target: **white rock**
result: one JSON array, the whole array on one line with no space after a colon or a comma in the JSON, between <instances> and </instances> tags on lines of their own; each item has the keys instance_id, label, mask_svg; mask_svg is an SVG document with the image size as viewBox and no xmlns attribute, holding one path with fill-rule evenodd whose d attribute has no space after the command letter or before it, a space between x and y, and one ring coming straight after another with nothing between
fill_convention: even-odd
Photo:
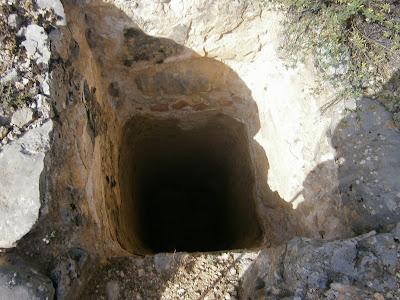
<instances>
[{"instance_id":1,"label":"white rock","mask_svg":"<svg viewBox=\"0 0 400 300\"><path fill-rule=\"evenodd\" d=\"M45 77L42 83L41 84L42 90L45 95L50 95L50 80L49 75L50 74L46 73Z\"/></svg>"},{"instance_id":2,"label":"white rock","mask_svg":"<svg viewBox=\"0 0 400 300\"><path fill-rule=\"evenodd\" d=\"M23 83L17 81L16 83L15 81L15 85L16 89L21 90L22 90L26 87L23 85Z\"/></svg>"},{"instance_id":3,"label":"white rock","mask_svg":"<svg viewBox=\"0 0 400 300\"><path fill-rule=\"evenodd\" d=\"M32 109L26 107L16 111L13 115L11 119L11 124L14 125L15 125L21 128L32 121L33 121L33 113L34 113Z\"/></svg>"},{"instance_id":4,"label":"white rock","mask_svg":"<svg viewBox=\"0 0 400 300\"><path fill-rule=\"evenodd\" d=\"M0 248L8 248L13 247L18 240L28 233L37 220L41 203L40 198L39 184L40 178L44 165L44 157L49 148L50 142L50 133L53 127L53 122L50 120L41 127L33 129L28 132L18 140L2 147L0 154Z\"/></svg>"},{"instance_id":5,"label":"white rock","mask_svg":"<svg viewBox=\"0 0 400 300\"><path fill-rule=\"evenodd\" d=\"M43 28L35 24L30 24L26 29L25 36L26 40L21 43L26 48L29 58L36 59L37 63L42 63L47 65L50 58L51 53L50 52L50 48L48 36Z\"/></svg>"},{"instance_id":6,"label":"white rock","mask_svg":"<svg viewBox=\"0 0 400 300\"><path fill-rule=\"evenodd\" d=\"M10 14L8 17L8 25L18 31L22 24L22 19L16 14Z\"/></svg>"},{"instance_id":7,"label":"white rock","mask_svg":"<svg viewBox=\"0 0 400 300\"><path fill-rule=\"evenodd\" d=\"M22 78L22 83L24 86L28 84L29 82L30 81L26 78Z\"/></svg>"},{"instance_id":8,"label":"white rock","mask_svg":"<svg viewBox=\"0 0 400 300\"><path fill-rule=\"evenodd\" d=\"M59 20L57 20L56 25L61 26L66 26L67 24L66 17L62 3L58 0L37 0L36 2L39 7L43 9L52 9L56 15L57 14L59 16Z\"/></svg>"},{"instance_id":9,"label":"white rock","mask_svg":"<svg viewBox=\"0 0 400 300\"><path fill-rule=\"evenodd\" d=\"M37 109L41 118L46 119L52 117L52 111L51 106L49 102L47 97L43 95L39 94L40 95L35 96L37 107Z\"/></svg>"},{"instance_id":10,"label":"white rock","mask_svg":"<svg viewBox=\"0 0 400 300\"><path fill-rule=\"evenodd\" d=\"M176 292L180 295L182 295L186 292L185 291L184 289L180 289Z\"/></svg>"}]
</instances>

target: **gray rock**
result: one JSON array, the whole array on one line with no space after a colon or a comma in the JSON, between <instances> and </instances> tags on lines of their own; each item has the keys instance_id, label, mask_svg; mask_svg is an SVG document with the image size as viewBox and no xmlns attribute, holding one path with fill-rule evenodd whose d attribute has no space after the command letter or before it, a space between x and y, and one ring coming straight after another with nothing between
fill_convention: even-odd
<instances>
[{"instance_id":1,"label":"gray rock","mask_svg":"<svg viewBox=\"0 0 400 300\"><path fill-rule=\"evenodd\" d=\"M338 127L333 138L334 145L337 150L338 161L344 162L339 165L339 187L343 201L344 209L347 213L346 218L353 230L358 234L374 229L378 229L390 224L397 223L400 217L400 133L393 128L392 114L379 104L370 99L365 98L359 101L357 111L349 114Z\"/></svg>"},{"instance_id":2,"label":"gray rock","mask_svg":"<svg viewBox=\"0 0 400 300\"><path fill-rule=\"evenodd\" d=\"M44 80L41 84L41 87L44 94L49 96L50 94L50 78L48 73L46 73Z\"/></svg>"},{"instance_id":3,"label":"gray rock","mask_svg":"<svg viewBox=\"0 0 400 300\"><path fill-rule=\"evenodd\" d=\"M37 0L36 2L39 7L43 9L48 8L46 9L51 9L55 12L54 13L58 15L59 19L57 20L56 25L61 26L66 26L67 24L66 17L62 3L58 0Z\"/></svg>"},{"instance_id":4,"label":"gray rock","mask_svg":"<svg viewBox=\"0 0 400 300\"><path fill-rule=\"evenodd\" d=\"M16 36L20 38L21 38L25 37L26 31L26 27L22 27L17 31Z\"/></svg>"},{"instance_id":5,"label":"gray rock","mask_svg":"<svg viewBox=\"0 0 400 300\"><path fill-rule=\"evenodd\" d=\"M43 126L30 130L17 141L9 143L1 148L0 155L0 248L9 248L14 246L16 242L26 234L36 222L41 204L40 198L39 183L40 176L44 167L44 157L50 146L50 133L53 127L52 121L48 120Z\"/></svg>"},{"instance_id":6,"label":"gray rock","mask_svg":"<svg viewBox=\"0 0 400 300\"><path fill-rule=\"evenodd\" d=\"M240 294L242 299L257 299L262 295L269 299L277 299L299 297L303 299L312 299L311 295L318 291L325 292L335 287L349 287L353 292L354 299L364 299L364 291L372 294L376 292L383 292L396 289L396 276L395 268L397 261L396 245L392 234L382 234L376 235L374 231L365 235L345 240L326 241L303 238L296 238L290 241L286 247L269 248L262 250L250 267L242 277L242 284Z\"/></svg>"},{"instance_id":7,"label":"gray rock","mask_svg":"<svg viewBox=\"0 0 400 300\"><path fill-rule=\"evenodd\" d=\"M393 230L392 229L392 234L395 240L400 240L400 224L399 222Z\"/></svg>"},{"instance_id":8,"label":"gray rock","mask_svg":"<svg viewBox=\"0 0 400 300\"><path fill-rule=\"evenodd\" d=\"M34 111L30 108L26 107L16 111L12 116L11 120L11 124L19 127L20 128L21 128L31 122L34 118Z\"/></svg>"},{"instance_id":9,"label":"gray rock","mask_svg":"<svg viewBox=\"0 0 400 300\"><path fill-rule=\"evenodd\" d=\"M16 69L15 68L10 71L2 78L1 79L1 84L5 85L10 84L14 84L17 80L18 82L18 74Z\"/></svg>"},{"instance_id":10,"label":"gray rock","mask_svg":"<svg viewBox=\"0 0 400 300\"><path fill-rule=\"evenodd\" d=\"M15 256L6 256L1 258L0 259L0 300L7 300L11 299L16 300L32 300L53 299L55 291L51 280L42 274L32 266L28 264L20 258Z\"/></svg>"},{"instance_id":11,"label":"gray rock","mask_svg":"<svg viewBox=\"0 0 400 300\"><path fill-rule=\"evenodd\" d=\"M57 299L77 299L78 294L83 283L89 274L87 274L87 268L89 259L89 255L83 250L78 248L72 248L68 250L68 255L59 257L55 267L51 272L51 277L56 287L56 293Z\"/></svg>"},{"instance_id":12,"label":"gray rock","mask_svg":"<svg viewBox=\"0 0 400 300\"><path fill-rule=\"evenodd\" d=\"M22 24L22 19L16 14L10 14L8 17L8 25L16 30L19 30Z\"/></svg>"},{"instance_id":13,"label":"gray rock","mask_svg":"<svg viewBox=\"0 0 400 300\"><path fill-rule=\"evenodd\" d=\"M287 276L287 283L296 290L304 290L307 286L319 289L326 289L329 280L339 281L345 281L349 278L355 275L354 271L356 254L357 252L355 243L351 241L341 241L329 243L323 243L316 241L303 238L297 238L288 243L288 251L284 261L284 271Z\"/></svg>"},{"instance_id":14,"label":"gray rock","mask_svg":"<svg viewBox=\"0 0 400 300\"><path fill-rule=\"evenodd\" d=\"M0 126L4 126L9 125L11 120L10 119L9 115L5 110L0 107Z\"/></svg>"},{"instance_id":15,"label":"gray rock","mask_svg":"<svg viewBox=\"0 0 400 300\"><path fill-rule=\"evenodd\" d=\"M120 289L119 284L117 281L111 281L106 283L106 286L107 300L118 300L119 298Z\"/></svg>"},{"instance_id":16,"label":"gray rock","mask_svg":"<svg viewBox=\"0 0 400 300\"><path fill-rule=\"evenodd\" d=\"M42 63L47 65L50 58L51 53L50 52L50 48L48 36L43 28L35 24L31 24L26 28L25 35L26 40L21 43L27 49L28 55L31 59L36 59L37 63Z\"/></svg>"},{"instance_id":17,"label":"gray rock","mask_svg":"<svg viewBox=\"0 0 400 300\"><path fill-rule=\"evenodd\" d=\"M175 256L170 254L164 253L161 253L154 255L154 259L155 267L158 272L166 271L170 268L172 267L174 260Z\"/></svg>"},{"instance_id":18,"label":"gray rock","mask_svg":"<svg viewBox=\"0 0 400 300\"><path fill-rule=\"evenodd\" d=\"M367 247L371 250L374 255L380 260L380 264L390 272L395 275L395 270L397 262L397 253L396 244L394 240L393 235L388 233L389 234L382 234L375 236L369 238L369 239L360 242L360 245Z\"/></svg>"}]
</instances>

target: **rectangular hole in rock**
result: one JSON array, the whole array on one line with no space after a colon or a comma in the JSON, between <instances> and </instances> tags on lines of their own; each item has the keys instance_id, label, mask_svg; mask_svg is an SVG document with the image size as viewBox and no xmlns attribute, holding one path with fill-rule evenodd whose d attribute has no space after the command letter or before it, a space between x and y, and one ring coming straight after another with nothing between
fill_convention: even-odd
<instances>
[{"instance_id":1,"label":"rectangular hole in rock","mask_svg":"<svg viewBox=\"0 0 400 300\"><path fill-rule=\"evenodd\" d=\"M250 159L247 133L244 125L228 116L211 112L185 117L185 120L171 119L158 119L154 117L134 117L124 126L119 160L121 191L121 202L115 226L120 243L126 250L136 253L150 253L184 251L190 252L226 250L259 246L261 231L257 215L254 197L254 177Z\"/></svg>"}]
</instances>

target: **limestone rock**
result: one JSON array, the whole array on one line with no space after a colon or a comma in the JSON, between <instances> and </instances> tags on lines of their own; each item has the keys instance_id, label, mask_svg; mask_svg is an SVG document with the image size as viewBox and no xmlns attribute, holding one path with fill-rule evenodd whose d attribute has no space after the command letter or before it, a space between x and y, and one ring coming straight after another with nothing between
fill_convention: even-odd
<instances>
[{"instance_id":1,"label":"limestone rock","mask_svg":"<svg viewBox=\"0 0 400 300\"><path fill-rule=\"evenodd\" d=\"M8 17L8 22L9 26L15 29L15 30L19 30L22 24L22 19L16 14L10 14Z\"/></svg>"},{"instance_id":2,"label":"limestone rock","mask_svg":"<svg viewBox=\"0 0 400 300\"><path fill-rule=\"evenodd\" d=\"M60 26L64 26L67 24L66 20L66 16L64 10L64 8L60 0L37 0L36 3L40 8L45 9L52 9L57 16L59 17L56 23L56 25Z\"/></svg>"},{"instance_id":3,"label":"limestone rock","mask_svg":"<svg viewBox=\"0 0 400 300\"><path fill-rule=\"evenodd\" d=\"M40 94L35 97L37 105L37 110L39 114L40 117L45 120L53 116L51 106L49 102L49 98L43 95Z\"/></svg>"},{"instance_id":4,"label":"limestone rock","mask_svg":"<svg viewBox=\"0 0 400 300\"><path fill-rule=\"evenodd\" d=\"M19 126L17 127L21 128L31 122L34 118L34 113L32 109L30 108L25 107L16 111L12 116L11 120L11 124L14 125Z\"/></svg>"},{"instance_id":5,"label":"limestone rock","mask_svg":"<svg viewBox=\"0 0 400 300\"><path fill-rule=\"evenodd\" d=\"M339 186L347 218L353 230L360 233L390 224L397 223L400 217L400 133L391 127L392 114L379 104L370 99L364 98L359 103L358 109L347 116L338 127L333 138L334 144L337 150L338 160L341 162L339 166Z\"/></svg>"},{"instance_id":6,"label":"limestone rock","mask_svg":"<svg viewBox=\"0 0 400 300\"><path fill-rule=\"evenodd\" d=\"M5 85L10 84L14 84L18 79L18 74L16 69L14 68L9 72L2 78L1 79L1 84Z\"/></svg>"},{"instance_id":7,"label":"limestone rock","mask_svg":"<svg viewBox=\"0 0 400 300\"><path fill-rule=\"evenodd\" d=\"M28 264L20 258L12 255L9 255L4 257L0 258L0 300L7 300L11 299L16 300L39 300L46 299L50 300L54 298L55 291L51 280L42 274L32 266Z\"/></svg>"},{"instance_id":8,"label":"limestone rock","mask_svg":"<svg viewBox=\"0 0 400 300\"><path fill-rule=\"evenodd\" d=\"M51 55L50 50L49 40L47 34L44 29L44 28L39 26L35 24L31 24L26 28L25 35L26 40L21 43L26 48L29 58L36 59L37 63L42 63L47 65Z\"/></svg>"},{"instance_id":9,"label":"limestone rock","mask_svg":"<svg viewBox=\"0 0 400 300\"><path fill-rule=\"evenodd\" d=\"M346 240L326 241L303 238L296 238L289 242L286 247L263 249L249 270L244 275L242 279L242 298L246 299L255 295L262 296L272 299L280 299L285 296L299 297L299 299L310 299L322 293L331 293L333 289L351 293L354 298L362 299L366 295L372 295L377 292L383 292L396 289L396 281L394 269L397 262L397 254L396 245L392 234L383 234L375 235L375 231L365 235Z\"/></svg>"},{"instance_id":10,"label":"limestone rock","mask_svg":"<svg viewBox=\"0 0 400 300\"><path fill-rule=\"evenodd\" d=\"M17 141L11 143L2 147L0 154L0 248L9 248L14 246L16 242L26 234L36 222L41 204L39 186L40 182L40 178L44 165L43 161L50 144L50 135L53 125L52 121L48 121L42 126L29 131Z\"/></svg>"}]
</instances>

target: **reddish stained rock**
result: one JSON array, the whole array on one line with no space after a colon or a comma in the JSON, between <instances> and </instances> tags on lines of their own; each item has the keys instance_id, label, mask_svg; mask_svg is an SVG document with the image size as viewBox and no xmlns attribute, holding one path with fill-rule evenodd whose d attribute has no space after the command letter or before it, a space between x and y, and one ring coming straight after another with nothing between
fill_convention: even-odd
<instances>
[{"instance_id":1,"label":"reddish stained rock","mask_svg":"<svg viewBox=\"0 0 400 300\"><path fill-rule=\"evenodd\" d=\"M180 101L172 105L173 108L177 110L187 106L189 104L185 101Z\"/></svg>"},{"instance_id":2,"label":"reddish stained rock","mask_svg":"<svg viewBox=\"0 0 400 300\"><path fill-rule=\"evenodd\" d=\"M233 103L233 101L224 99L219 101L221 105L228 106L232 105Z\"/></svg>"},{"instance_id":3,"label":"reddish stained rock","mask_svg":"<svg viewBox=\"0 0 400 300\"><path fill-rule=\"evenodd\" d=\"M135 108L138 110L143 110L143 107L139 106Z\"/></svg>"},{"instance_id":4,"label":"reddish stained rock","mask_svg":"<svg viewBox=\"0 0 400 300\"><path fill-rule=\"evenodd\" d=\"M167 103L160 103L162 104L157 104L150 107L151 111L157 111L162 112L169 111L169 104Z\"/></svg>"},{"instance_id":5,"label":"reddish stained rock","mask_svg":"<svg viewBox=\"0 0 400 300\"><path fill-rule=\"evenodd\" d=\"M205 103L197 103L199 104L195 104L191 106L197 111L203 110L209 107L209 105Z\"/></svg>"}]
</instances>

